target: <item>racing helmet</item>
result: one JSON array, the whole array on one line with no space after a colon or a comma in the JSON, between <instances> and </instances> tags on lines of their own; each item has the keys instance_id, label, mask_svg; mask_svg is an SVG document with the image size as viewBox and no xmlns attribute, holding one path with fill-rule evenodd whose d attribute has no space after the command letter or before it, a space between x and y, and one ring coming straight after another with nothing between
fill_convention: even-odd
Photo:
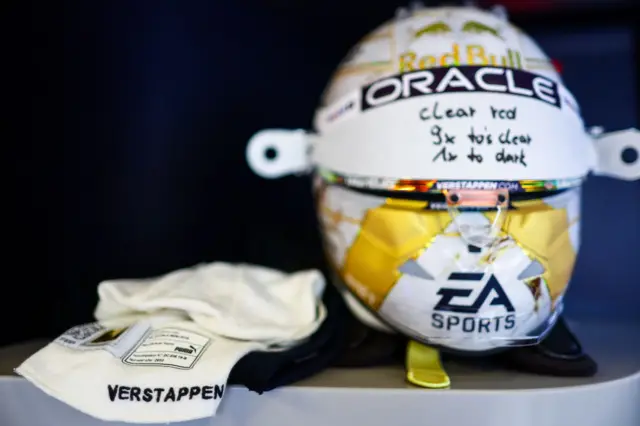
<instances>
[{"instance_id":1,"label":"racing helmet","mask_svg":"<svg viewBox=\"0 0 640 426\"><path fill-rule=\"evenodd\" d=\"M631 180L640 178L640 162L625 160L628 150L640 151L637 129L609 133L585 128L577 101L564 84L556 67L531 38L509 23L503 8L486 11L473 7L414 8L400 11L397 16L362 39L340 64L323 95L314 120L314 130L263 130L250 139L246 158L254 172L268 179L295 173L311 173L325 251L335 273L332 281L341 289L352 312L366 324L383 331L403 333L411 339L449 351L480 354L515 346L536 344L548 333L561 313L580 244L581 185L590 172Z\"/></svg>"}]
</instances>

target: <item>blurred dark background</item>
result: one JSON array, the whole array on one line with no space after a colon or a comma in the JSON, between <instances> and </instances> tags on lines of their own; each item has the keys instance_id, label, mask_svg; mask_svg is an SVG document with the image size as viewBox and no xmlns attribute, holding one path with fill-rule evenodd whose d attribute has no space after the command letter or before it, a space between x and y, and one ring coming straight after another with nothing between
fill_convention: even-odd
<instances>
[{"instance_id":1,"label":"blurred dark background","mask_svg":"<svg viewBox=\"0 0 640 426\"><path fill-rule=\"evenodd\" d=\"M321 266L323 261L312 208L309 179L293 177L269 182L252 175L244 161L245 143L254 132L264 127L310 127L313 110L334 67L359 38L393 16L403 1L324 0L218 1L219 0L34 2L9 27L8 44L17 47L14 61L6 52L4 66L16 75L5 80L5 102L10 106L9 159L13 173L5 202L9 215L6 226L7 270L0 295L4 333L0 334L0 344L40 337L52 337L72 325L91 320L98 282L107 278L151 276L204 261L252 262L289 270ZM637 0L502 1L510 9L511 20L535 37L550 55L562 63L565 81L582 104L587 125L602 125L612 130L638 125L639 71ZM593 177L586 186L582 252L567 303L569 316L610 315L640 321L639 241L640 184Z\"/></svg>"}]
</instances>

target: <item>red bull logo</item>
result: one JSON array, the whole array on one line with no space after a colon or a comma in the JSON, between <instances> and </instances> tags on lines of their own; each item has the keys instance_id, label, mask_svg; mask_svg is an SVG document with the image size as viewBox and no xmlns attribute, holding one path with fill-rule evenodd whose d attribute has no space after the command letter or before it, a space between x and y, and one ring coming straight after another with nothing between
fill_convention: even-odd
<instances>
[{"instance_id":1,"label":"red bull logo","mask_svg":"<svg viewBox=\"0 0 640 426\"><path fill-rule=\"evenodd\" d=\"M457 43L453 43L451 51L433 55L433 54L420 56L417 52L412 51L408 51L400 55L399 60L399 72L407 72L439 67L465 65L488 66L496 66L509 68L524 69L521 52L511 49L507 49L505 53L498 54L488 51L484 46L477 44L462 45Z\"/></svg>"}]
</instances>

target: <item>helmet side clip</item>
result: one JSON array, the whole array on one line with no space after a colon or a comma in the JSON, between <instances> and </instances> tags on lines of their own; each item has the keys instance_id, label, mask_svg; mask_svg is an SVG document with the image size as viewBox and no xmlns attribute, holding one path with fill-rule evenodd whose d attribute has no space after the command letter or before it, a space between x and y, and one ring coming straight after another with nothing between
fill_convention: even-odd
<instances>
[{"instance_id":1,"label":"helmet side clip","mask_svg":"<svg viewBox=\"0 0 640 426\"><path fill-rule=\"evenodd\" d=\"M292 174L302 174L308 172L311 167L312 136L302 129L293 130L275 129L268 129L257 132L249 141L246 152L247 161L252 171L261 177L268 179L275 179Z\"/></svg>"},{"instance_id":2,"label":"helmet side clip","mask_svg":"<svg viewBox=\"0 0 640 426\"><path fill-rule=\"evenodd\" d=\"M603 128L599 127L589 128L589 133L593 139L593 145L595 149L597 160L593 171L595 175L606 176L618 179L631 181L640 179L640 131L635 128L612 132L605 133Z\"/></svg>"}]
</instances>

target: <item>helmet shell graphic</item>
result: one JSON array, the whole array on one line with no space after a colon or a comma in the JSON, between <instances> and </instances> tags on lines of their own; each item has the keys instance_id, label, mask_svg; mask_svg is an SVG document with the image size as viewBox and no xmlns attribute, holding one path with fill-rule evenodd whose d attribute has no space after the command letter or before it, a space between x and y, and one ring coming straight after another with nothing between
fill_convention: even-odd
<instances>
[{"instance_id":1,"label":"helmet shell graphic","mask_svg":"<svg viewBox=\"0 0 640 426\"><path fill-rule=\"evenodd\" d=\"M387 22L363 38L347 55L335 72L323 95L323 105L330 105L352 91L381 78L399 73L453 65L501 66L531 71L558 81L562 81L553 63L544 53L533 39L511 24L502 16L492 14L476 8L445 7L419 9L407 17Z\"/></svg>"},{"instance_id":2,"label":"helmet shell graphic","mask_svg":"<svg viewBox=\"0 0 640 426\"><path fill-rule=\"evenodd\" d=\"M580 188L568 188L559 193L543 190L537 198L526 201L512 201L510 210L486 247L470 244L470 235L461 236L460 225L480 230L497 226L494 211L463 211L455 219L440 199L446 187L435 184L431 196L407 198L402 191L376 191L391 189L398 183L366 192L368 184L353 188L353 179L343 179L345 185L333 185L321 172L317 175L318 208L327 252L356 314L378 328L389 326L418 340L460 351L485 351L514 344L529 344L544 335L562 309L562 299L569 282L579 245ZM552 63L533 40L501 17L472 8L440 8L418 11L406 18L387 23L364 38L340 65L325 93L323 104L330 105L371 84L389 77L429 70L444 70L466 66L529 71L561 84L561 79ZM457 132L462 120L477 124L478 110L487 102L465 103L464 94L443 92L438 101L428 101L426 96L397 122L382 119L381 126L400 126L418 113L425 136ZM517 107L500 109L505 122L517 119ZM451 142L451 153L442 155L443 163L456 161L454 150L460 142ZM509 173L502 172L503 186L508 189ZM532 143L524 136L520 143L525 146ZM446 188L456 189L455 181ZM498 133L493 143L500 144ZM532 123L527 119L522 129ZM432 180L442 176L433 173ZM514 184L511 189L523 189Z\"/></svg>"}]
</instances>

